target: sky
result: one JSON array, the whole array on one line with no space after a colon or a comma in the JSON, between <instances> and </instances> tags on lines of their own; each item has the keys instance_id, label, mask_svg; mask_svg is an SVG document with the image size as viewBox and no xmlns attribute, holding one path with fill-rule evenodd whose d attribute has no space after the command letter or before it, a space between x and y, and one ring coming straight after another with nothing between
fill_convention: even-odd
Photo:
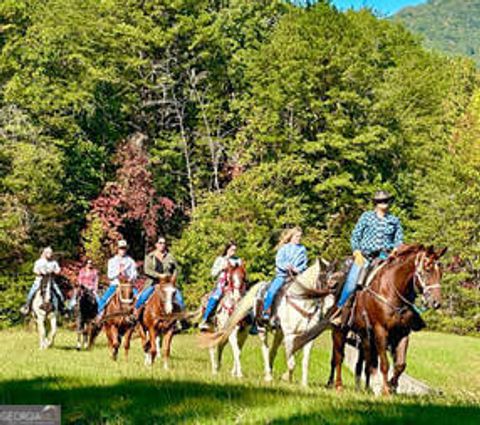
<instances>
[{"instance_id":1,"label":"sky","mask_svg":"<svg viewBox=\"0 0 480 425\"><path fill-rule=\"evenodd\" d=\"M396 12L401 9L407 6L414 6L419 4L426 3L426 0L331 0L331 3L335 5L339 9L358 8L365 7L369 7L373 9L383 15L389 15Z\"/></svg>"}]
</instances>

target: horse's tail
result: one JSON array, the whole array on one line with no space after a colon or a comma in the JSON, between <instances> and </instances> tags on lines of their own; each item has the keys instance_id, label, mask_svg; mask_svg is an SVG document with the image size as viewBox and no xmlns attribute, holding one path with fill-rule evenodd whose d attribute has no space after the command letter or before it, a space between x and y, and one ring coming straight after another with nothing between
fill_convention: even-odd
<instances>
[{"instance_id":1,"label":"horse's tail","mask_svg":"<svg viewBox=\"0 0 480 425\"><path fill-rule=\"evenodd\" d=\"M253 306L253 303L262 284L262 282L260 282L250 288L249 290L236 307L231 316L230 316L222 329L212 334L202 334L199 338L199 344L205 348L214 347L225 342L238 324L246 317Z\"/></svg>"}]
</instances>

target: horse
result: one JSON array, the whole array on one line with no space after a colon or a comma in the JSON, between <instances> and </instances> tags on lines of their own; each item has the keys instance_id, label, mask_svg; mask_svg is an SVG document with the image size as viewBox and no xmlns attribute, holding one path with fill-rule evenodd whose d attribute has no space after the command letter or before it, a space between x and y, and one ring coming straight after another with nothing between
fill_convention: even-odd
<instances>
[{"instance_id":1,"label":"horse","mask_svg":"<svg viewBox=\"0 0 480 425\"><path fill-rule=\"evenodd\" d=\"M78 351L85 347L89 349L91 348L88 338L92 331L93 323L98 311L98 306L96 296L92 290L82 285L80 285L77 291L78 302L76 306L75 317L76 315L77 349Z\"/></svg>"},{"instance_id":2,"label":"horse","mask_svg":"<svg viewBox=\"0 0 480 425\"><path fill-rule=\"evenodd\" d=\"M176 289L175 280L169 275L160 278L154 289L153 293L147 301L140 315L138 320L143 349L145 354L145 365L152 366L158 353L161 339L161 345L163 357L163 366L166 371L169 367L169 359L172 340L176 329L176 321L183 317L178 306L174 302L174 297Z\"/></svg>"},{"instance_id":3,"label":"horse","mask_svg":"<svg viewBox=\"0 0 480 425\"><path fill-rule=\"evenodd\" d=\"M327 385L341 391L343 387L341 371L347 335L350 330L360 337L361 344L355 372L357 389L360 385L360 379L364 362L365 364L365 386L369 391L371 374L375 372L380 357L380 368L383 379L382 391L386 396L397 389L399 379L406 367L406 358L410 331L419 330L425 326L414 303L417 291L422 295L424 303L430 308L437 309L441 306L441 288L440 283L443 272L437 260L446 252L446 248L437 252L431 246L427 248L418 244L400 246L396 254L391 256L372 277L370 285L356 294L350 311L344 309L342 321L345 326L334 326L332 332L333 347L332 351L330 376ZM312 329L296 340L295 351L316 337L318 330ZM388 380L389 363L387 353L389 347L394 359L394 369L392 379Z\"/></svg>"},{"instance_id":4,"label":"horse","mask_svg":"<svg viewBox=\"0 0 480 425\"><path fill-rule=\"evenodd\" d=\"M57 316L59 309L58 301L55 297L53 286L54 282L54 275L50 273L41 277L40 287L35 294L32 303L32 314L36 320L39 337L39 348L43 350L48 348L53 345L57 329ZM45 324L47 320L50 322L48 336Z\"/></svg>"},{"instance_id":5,"label":"horse","mask_svg":"<svg viewBox=\"0 0 480 425\"><path fill-rule=\"evenodd\" d=\"M107 337L111 357L115 362L118 357L118 352L122 342L122 338L125 337L124 347L126 360L128 360L128 353L130 346L131 337L135 328L135 322L132 318L133 314L135 297L134 294L134 285L125 278L121 277L120 282L114 294L108 302L104 310L104 314L99 323L91 327L88 347L92 346L95 338L101 329L103 328Z\"/></svg>"},{"instance_id":6,"label":"horse","mask_svg":"<svg viewBox=\"0 0 480 425\"><path fill-rule=\"evenodd\" d=\"M217 307L214 322L214 329L218 331L224 327L244 294L246 290L246 270L244 264L236 265L229 264L226 273L226 285L222 299ZM239 378L243 376L241 368L241 363L240 359L241 351L248 335L248 326L244 323L240 322L235 327L228 337L228 341L232 349L233 355L233 367L231 372L232 376ZM226 340L215 347L210 347L209 351L213 374L218 374L221 364L223 350L227 342Z\"/></svg>"},{"instance_id":7,"label":"horse","mask_svg":"<svg viewBox=\"0 0 480 425\"><path fill-rule=\"evenodd\" d=\"M287 357L287 370L281 377L285 380L292 381L295 364L295 357L290 354L292 343L296 335L306 331L323 317L330 309L333 303L335 287L345 277L339 272L334 272L334 264L329 265L325 271L321 270L320 263L317 259L314 265L300 275L290 279L276 299L276 311L279 321L279 327L270 329L274 336L272 346L268 346L268 329L258 331L262 346L262 354L264 362L265 381L269 382L273 380L272 371L275 358L279 347L283 339ZM238 305L223 328L218 332L210 336L206 335L203 344L212 347L224 344L238 325L251 311L256 309L257 300L267 284L266 282L259 282L250 289ZM307 344L304 348L302 366L302 386L308 386L308 370L310 353L312 344Z\"/></svg>"}]
</instances>

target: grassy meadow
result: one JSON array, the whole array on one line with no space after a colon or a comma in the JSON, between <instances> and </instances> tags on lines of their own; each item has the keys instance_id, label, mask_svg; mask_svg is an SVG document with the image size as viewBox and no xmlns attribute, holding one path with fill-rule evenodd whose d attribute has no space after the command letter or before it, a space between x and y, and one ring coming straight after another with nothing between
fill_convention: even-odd
<instances>
[{"instance_id":1,"label":"grassy meadow","mask_svg":"<svg viewBox=\"0 0 480 425\"><path fill-rule=\"evenodd\" d=\"M75 335L70 331L61 329L53 349L41 353L37 348L37 337L35 332L17 328L0 332L0 404L61 404L63 423L88 424L169 424L248 423L291 424L304 423L327 424L480 424L480 339L425 332L413 336L409 356L408 372L440 390L438 395L419 397L395 396L387 398L354 392L351 374L345 373L347 388L341 395L323 387L327 379L330 344L328 336L324 336L317 342L312 354L310 378L311 386L307 389L299 387L299 366L295 384L288 384L278 380L285 366L284 354L280 353L275 367L277 381L269 385L262 381L262 366L257 338L248 339L243 355L244 380L230 378L231 355L227 348L221 375L215 377L211 375L207 351L198 349L195 335L175 336L170 371L164 371L159 361L153 368L145 368L138 338L133 343L128 364L122 355L116 364L108 357L105 338L100 338L92 352L78 352L74 349Z\"/></svg>"}]
</instances>

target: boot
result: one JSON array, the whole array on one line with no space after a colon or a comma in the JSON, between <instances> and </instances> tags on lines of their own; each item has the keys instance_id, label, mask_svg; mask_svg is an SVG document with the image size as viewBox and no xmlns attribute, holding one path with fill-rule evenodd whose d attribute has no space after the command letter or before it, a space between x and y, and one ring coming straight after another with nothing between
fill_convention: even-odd
<instances>
[{"instance_id":1,"label":"boot","mask_svg":"<svg viewBox=\"0 0 480 425\"><path fill-rule=\"evenodd\" d=\"M208 320L209 319L204 319L199 323L198 327L200 331L205 332L209 331L211 330L211 326Z\"/></svg>"},{"instance_id":2,"label":"boot","mask_svg":"<svg viewBox=\"0 0 480 425\"><path fill-rule=\"evenodd\" d=\"M30 307L30 303L26 303L21 307L19 311L23 316L27 316L30 312L31 311Z\"/></svg>"}]
</instances>

